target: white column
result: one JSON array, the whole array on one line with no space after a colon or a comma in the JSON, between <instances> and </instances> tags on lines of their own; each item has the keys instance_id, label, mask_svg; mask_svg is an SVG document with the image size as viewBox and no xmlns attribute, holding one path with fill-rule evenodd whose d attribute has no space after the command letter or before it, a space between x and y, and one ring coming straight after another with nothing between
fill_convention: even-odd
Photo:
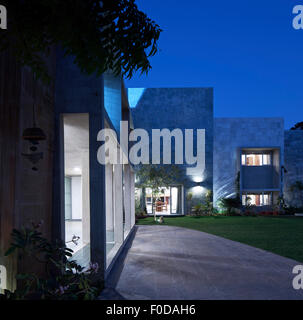
<instances>
[{"instance_id":1,"label":"white column","mask_svg":"<svg viewBox=\"0 0 303 320\"><path fill-rule=\"evenodd\" d=\"M125 215L125 229L127 233L131 228L131 213L130 215L131 207L131 199L130 180L130 165L125 165L124 168L124 173L125 193L124 199Z\"/></svg>"},{"instance_id":2,"label":"white column","mask_svg":"<svg viewBox=\"0 0 303 320\"><path fill-rule=\"evenodd\" d=\"M135 223L135 174L130 168L130 195L131 193L130 202L130 213L131 227L133 227Z\"/></svg>"},{"instance_id":3,"label":"white column","mask_svg":"<svg viewBox=\"0 0 303 320\"><path fill-rule=\"evenodd\" d=\"M90 193L89 172L89 152L85 151L82 156L82 231L83 243L90 243Z\"/></svg>"},{"instance_id":4,"label":"white column","mask_svg":"<svg viewBox=\"0 0 303 320\"><path fill-rule=\"evenodd\" d=\"M114 225L115 223L114 230L114 235L115 243L122 244L124 239L123 228L123 201L122 203L123 198L122 179L122 165L120 164L116 164L118 165L114 165L114 189L113 187L115 197L114 202Z\"/></svg>"},{"instance_id":5,"label":"white column","mask_svg":"<svg viewBox=\"0 0 303 320\"><path fill-rule=\"evenodd\" d=\"M105 173L106 179L105 184L105 188L106 208L106 230L109 231L113 231L114 227L113 222L113 198L112 200L113 194L113 169L111 164L107 164L105 168Z\"/></svg>"}]
</instances>

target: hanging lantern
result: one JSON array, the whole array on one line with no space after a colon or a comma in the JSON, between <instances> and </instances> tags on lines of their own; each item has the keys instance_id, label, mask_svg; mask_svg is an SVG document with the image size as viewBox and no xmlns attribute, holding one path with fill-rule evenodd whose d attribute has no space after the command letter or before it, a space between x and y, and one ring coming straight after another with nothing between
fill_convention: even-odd
<instances>
[{"instance_id":1,"label":"hanging lantern","mask_svg":"<svg viewBox=\"0 0 303 320\"><path fill-rule=\"evenodd\" d=\"M46 136L43 130L40 128L36 126L35 109L35 90L33 96L34 101L33 106L33 125L31 128L27 128L23 131L23 135L22 136L23 140L28 141L32 144L29 149L30 149L31 153L26 154L22 152L22 156L23 156L27 159L34 165L32 168L33 172L38 170L36 166L35 166L42 158L43 160L43 152L36 152L38 149L37 145L38 145L40 141L46 140ZM34 78L33 80L33 85L34 83Z\"/></svg>"},{"instance_id":2,"label":"hanging lantern","mask_svg":"<svg viewBox=\"0 0 303 320\"><path fill-rule=\"evenodd\" d=\"M23 139L26 140L30 141L33 145L35 145L39 144L39 141L46 140L46 136L42 129L37 127L34 127L30 128L26 128L23 132Z\"/></svg>"}]
</instances>

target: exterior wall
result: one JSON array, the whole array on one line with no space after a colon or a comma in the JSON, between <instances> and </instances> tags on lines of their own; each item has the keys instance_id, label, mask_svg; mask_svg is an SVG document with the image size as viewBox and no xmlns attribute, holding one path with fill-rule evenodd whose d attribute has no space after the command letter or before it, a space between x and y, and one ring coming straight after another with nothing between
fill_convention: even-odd
<instances>
[{"instance_id":1,"label":"exterior wall","mask_svg":"<svg viewBox=\"0 0 303 320\"><path fill-rule=\"evenodd\" d=\"M88 197L89 201L82 205L85 212L90 211L90 217L86 217L84 212L85 220L82 222L89 225L84 230L90 229L90 239L88 239L88 235L84 235L86 242L90 242L90 258L87 254L83 254L86 260L90 260L99 264L100 268L100 278L105 277L106 261L106 244L105 221L105 176L104 167L99 164L97 160L97 151L101 144L97 139L98 132L104 127L104 89L103 77L98 77L95 75L88 76L82 73L78 67L74 64L73 57L65 57L59 48L57 54L56 85L55 122L55 129L56 139L55 143L56 152L54 161L54 191L53 230L54 238L65 240L64 203L64 158L63 123L62 114L72 114L83 113L88 114L89 122L89 152L87 156L85 169L87 166L85 183L89 183L89 188L83 188L89 190L89 194L83 195L83 200ZM85 205L89 206L85 211Z\"/></svg>"},{"instance_id":2,"label":"exterior wall","mask_svg":"<svg viewBox=\"0 0 303 320\"><path fill-rule=\"evenodd\" d=\"M186 171L187 165L179 165L183 173L180 183L184 185L184 199L186 199L186 193L190 191L193 192L193 202L201 202L207 190L212 190L213 184L213 88L157 88L139 89L128 89L128 95L134 124L135 128L142 128L148 131L151 140L151 133L152 129L162 129L166 128L170 130L180 128L184 132L185 129L206 129L206 134L205 157L206 161L205 172L197 172L197 176L187 176ZM172 143L172 159L174 159L174 143ZM197 182L201 182L202 188L197 186ZM185 201L184 208L186 211L187 206Z\"/></svg>"},{"instance_id":3,"label":"exterior wall","mask_svg":"<svg viewBox=\"0 0 303 320\"><path fill-rule=\"evenodd\" d=\"M279 174L280 170L276 170L276 168L272 165L268 166L263 166L255 167L247 166L243 166L241 171L242 177L242 189L250 190L261 189L280 189L280 183Z\"/></svg>"},{"instance_id":4,"label":"exterior wall","mask_svg":"<svg viewBox=\"0 0 303 320\"><path fill-rule=\"evenodd\" d=\"M4 257L4 253L8 248L11 242L11 232L13 228L19 228L23 226L31 226L31 222L45 221L40 230L47 238L51 238L52 190L52 175L54 142L53 144L54 90L53 85L46 86L39 82L33 82L33 76L28 68L21 68L9 50L0 54L0 147L1 151L0 166L1 183L0 188L0 264L4 264L7 269L7 281L8 289L13 289L15 283L14 278L16 273L36 272L37 276L43 272L39 265L29 260L16 261L14 256ZM29 143L22 140L23 129L33 126L33 120L34 86L36 93L35 102L36 106L35 110L37 126L43 129L47 137L46 141L42 141L38 146L38 151L43 153L43 158L37 165L38 171L32 171L33 165L21 153L29 153ZM51 49L50 55L46 63L50 76L54 79L55 65L55 51Z\"/></svg>"},{"instance_id":5,"label":"exterior wall","mask_svg":"<svg viewBox=\"0 0 303 320\"><path fill-rule=\"evenodd\" d=\"M284 151L284 121L280 118L215 118L214 123L214 203L216 204L218 200L225 197L234 196L236 193L236 178L240 168L240 164L239 149L247 147L254 148L260 147L261 148L280 148L282 162L283 161Z\"/></svg>"},{"instance_id":6,"label":"exterior wall","mask_svg":"<svg viewBox=\"0 0 303 320\"><path fill-rule=\"evenodd\" d=\"M299 130L289 130L285 132L285 168L288 172L284 174L284 197L287 204L292 206L299 207L303 207L303 191L291 191L290 189L293 184L297 181L303 182L303 131Z\"/></svg>"},{"instance_id":7,"label":"exterior wall","mask_svg":"<svg viewBox=\"0 0 303 320\"><path fill-rule=\"evenodd\" d=\"M107 113L116 131L119 133L120 129L120 121L122 118L122 109L121 84L121 78L113 75L107 72L104 76L104 106Z\"/></svg>"},{"instance_id":8,"label":"exterior wall","mask_svg":"<svg viewBox=\"0 0 303 320\"><path fill-rule=\"evenodd\" d=\"M78 67L73 63L73 57L63 57L62 52L58 49L58 62L56 88L56 144L55 177L54 190L55 194L54 211L54 224L57 228L58 237L64 239L64 193L62 189L64 185L64 154L62 136L62 124L61 115L65 113L87 113L89 117L89 202L89 210L83 210L90 212L90 261L97 262L101 268L99 276L105 279L125 243L123 235L122 178L122 165L115 165L115 173L110 175L108 170L98 162L97 153L102 144L97 138L99 131L105 128L105 122L112 129L118 132L122 118L122 78L113 76L108 73L101 77L93 75L89 76L82 74ZM115 244L114 248L107 248L107 241L110 235ZM126 219L131 220L131 211L129 210Z\"/></svg>"}]
</instances>

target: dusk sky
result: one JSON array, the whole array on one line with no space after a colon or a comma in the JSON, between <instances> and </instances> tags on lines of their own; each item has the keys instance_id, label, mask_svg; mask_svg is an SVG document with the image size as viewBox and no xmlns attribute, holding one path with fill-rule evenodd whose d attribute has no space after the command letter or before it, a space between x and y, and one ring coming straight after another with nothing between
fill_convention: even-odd
<instances>
[{"instance_id":1,"label":"dusk sky","mask_svg":"<svg viewBox=\"0 0 303 320\"><path fill-rule=\"evenodd\" d=\"M136 74L132 80L126 82L127 87L214 87L214 108L216 117L284 117L286 130L296 122L303 121L303 30L295 30L292 26L293 15L292 10L295 5L303 4L303 0L257 0L251 1L227 0L189 0L185 1L169 0L137 0L138 7L159 24L163 31L160 38L159 45L160 51L151 59L152 69L147 77Z\"/></svg>"}]
</instances>

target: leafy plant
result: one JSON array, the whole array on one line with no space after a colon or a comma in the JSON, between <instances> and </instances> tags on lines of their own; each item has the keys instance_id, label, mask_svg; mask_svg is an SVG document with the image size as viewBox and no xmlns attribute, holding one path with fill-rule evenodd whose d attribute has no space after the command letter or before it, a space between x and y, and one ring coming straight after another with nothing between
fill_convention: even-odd
<instances>
[{"instance_id":1,"label":"leafy plant","mask_svg":"<svg viewBox=\"0 0 303 320\"><path fill-rule=\"evenodd\" d=\"M295 124L290 130L303 130L303 122L299 122Z\"/></svg>"},{"instance_id":2,"label":"leafy plant","mask_svg":"<svg viewBox=\"0 0 303 320\"><path fill-rule=\"evenodd\" d=\"M17 289L13 292L6 290L4 294L0 295L0 299L26 300L39 299L64 300L88 300L95 299L101 291L103 284L96 280L98 272L98 264L91 263L89 268L86 270L75 261L71 259L73 251L58 241L54 244L50 243L38 230L39 226L34 224L32 228L23 228L20 230L13 229L12 234L12 243L5 255L9 255L17 252L19 259L31 259L45 268L45 277L38 277L35 273L21 274L17 274Z\"/></svg>"},{"instance_id":3,"label":"leafy plant","mask_svg":"<svg viewBox=\"0 0 303 320\"><path fill-rule=\"evenodd\" d=\"M297 181L291 185L289 189L290 189L291 192L296 193L297 196L301 201L300 201L302 205L302 197L303 186L303 182L301 181Z\"/></svg>"},{"instance_id":4,"label":"leafy plant","mask_svg":"<svg viewBox=\"0 0 303 320\"><path fill-rule=\"evenodd\" d=\"M286 206L284 210L285 210L285 214L292 215L294 215L296 213L302 213L303 211L303 207L302 207Z\"/></svg>"},{"instance_id":5,"label":"leafy plant","mask_svg":"<svg viewBox=\"0 0 303 320\"><path fill-rule=\"evenodd\" d=\"M213 194L212 190L208 190L206 193L205 200L205 210L207 214L212 214L213 212Z\"/></svg>"},{"instance_id":6,"label":"leafy plant","mask_svg":"<svg viewBox=\"0 0 303 320\"><path fill-rule=\"evenodd\" d=\"M192 192L188 192L186 196L187 203L187 207L188 209L187 208L189 215L191 212L191 206L193 195L193 193Z\"/></svg>"},{"instance_id":7,"label":"leafy plant","mask_svg":"<svg viewBox=\"0 0 303 320\"><path fill-rule=\"evenodd\" d=\"M277 199L276 203L277 204L273 205L273 211L276 211L285 212L286 206L285 200L283 196L284 195L280 195Z\"/></svg>"},{"instance_id":8,"label":"leafy plant","mask_svg":"<svg viewBox=\"0 0 303 320\"><path fill-rule=\"evenodd\" d=\"M301 181L296 181L295 183L291 185L290 190L290 191L294 192L292 191L303 191L303 182Z\"/></svg>"},{"instance_id":9,"label":"leafy plant","mask_svg":"<svg viewBox=\"0 0 303 320\"><path fill-rule=\"evenodd\" d=\"M219 205L222 209L226 210L228 214L231 214L232 210L235 209L239 209L241 206L241 202L239 198L237 197L231 197L229 198L223 198L219 201Z\"/></svg>"},{"instance_id":10,"label":"leafy plant","mask_svg":"<svg viewBox=\"0 0 303 320\"><path fill-rule=\"evenodd\" d=\"M204 211L204 205L201 203L197 204L196 204L193 209L195 210L193 210L196 215L202 215Z\"/></svg>"},{"instance_id":11,"label":"leafy plant","mask_svg":"<svg viewBox=\"0 0 303 320\"><path fill-rule=\"evenodd\" d=\"M13 51L18 61L23 65L31 67L36 76L46 82L50 81L44 57L49 55L51 46L56 45L62 48L65 55L75 56L74 61L83 72L87 74L97 73L99 75L108 70L112 71L117 75L122 74L130 78L135 71L139 70L143 73L147 73L152 68L148 59L158 51L157 42L162 31L156 23L139 10L134 0L47 0L2 0L1 4L5 5L9 13L8 27L6 31L1 31L0 46L0 52L10 47Z\"/></svg>"}]
</instances>

